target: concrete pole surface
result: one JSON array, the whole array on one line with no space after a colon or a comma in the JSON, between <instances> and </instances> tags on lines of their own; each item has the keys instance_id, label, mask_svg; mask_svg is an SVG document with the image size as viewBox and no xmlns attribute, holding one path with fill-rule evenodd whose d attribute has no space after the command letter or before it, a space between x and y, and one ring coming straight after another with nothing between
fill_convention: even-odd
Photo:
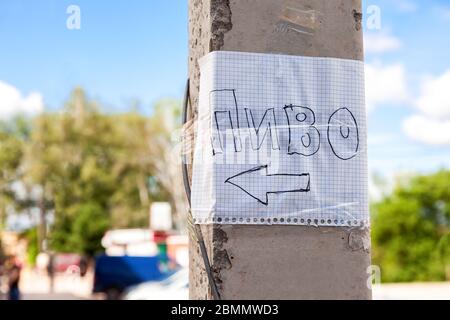
<instances>
[{"instance_id":1,"label":"concrete pole surface","mask_svg":"<svg viewBox=\"0 0 450 320\"><path fill-rule=\"evenodd\" d=\"M371 299L371 290L367 285L368 275L367 270L370 264L370 230L352 229L341 227L274 226L224 225L202 225L202 230L212 267L214 277L222 299ZM198 59L210 52L218 50L328 57L363 60L362 23L361 0L189 0L189 55L190 95L194 116L198 105L199 83L199 72ZM212 299L203 263L196 243L190 242L190 299Z\"/></svg>"}]
</instances>

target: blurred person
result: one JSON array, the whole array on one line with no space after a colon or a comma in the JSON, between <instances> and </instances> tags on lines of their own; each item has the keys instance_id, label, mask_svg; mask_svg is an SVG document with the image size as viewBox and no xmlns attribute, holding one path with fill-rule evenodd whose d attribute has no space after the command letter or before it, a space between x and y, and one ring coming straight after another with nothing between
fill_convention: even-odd
<instances>
[{"instance_id":1,"label":"blurred person","mask_svg":"<svg viewBox=\"0 0 450 320\"><path fill-rule=\"evenodd\" d=\"M20 300L20 292L19 287L21 268L20 264L17 262L15 258L13 258L11 264L11 266L8 271L8 300Z\"/></svg>"},{"instance_id":2,"label":"blurred person","mask_svg":"<svg viewBox=\"0 0 450 320\"><path fill-rule=\"evenodd\" d=\"M86 275L88 268L89 264L88 259L86 256L82 256L80 259L79 265L80 271L80 276L83 277Z\"/></svg>"},{"instance_id":3,"label":"blurred person","mask_svg":"<svg viewBox=\"0 0 450 320\"><path fill-rule=\"evenodd\" d=\"M47 267L47 274L49 278L50 284L50 289L49 287L50 293L53 293L54 289L54 285L55 267L55 257L53 253L50 253L48 258Z\"/></svg>"},{"instance_id":4,"label":"blurred person","mask_svg":"<svg viewBox=\"0 0 450 320\"><path fill-rule=\"evenodd\" d=\"M0 300L2 300L3 293L2 288L3 290L3 278L5 274L5 260L4 258L0 256Z\"/></svg>"},{"instance_id":5,"label":"blurred person","mask_svg":"<svg viewBox=\"0 0 450 320\"><path fill-rule=\"evenodd\" d=\"M45 252L41 252L37 255L36 260L36 268L40 273L47 274L47 270L49 259L49 254Z\"/></svg>"}]
</instances>

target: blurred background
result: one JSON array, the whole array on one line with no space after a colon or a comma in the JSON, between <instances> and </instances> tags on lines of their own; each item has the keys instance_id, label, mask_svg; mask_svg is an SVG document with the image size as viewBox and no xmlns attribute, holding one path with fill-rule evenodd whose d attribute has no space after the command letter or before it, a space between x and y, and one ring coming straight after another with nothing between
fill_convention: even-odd
<instances>
[{"instance_id":1,"label":"blurred background","mask_svg":"<svg viewBox=\"0 0 450 320\"><path fill-rule=\"evenodd\" d=\"M23 299L188 299L187 266L188 262L186 217L187 207L180 171L181 103L187 76L188 36L187 1L78 1L50 0L41 1L1 0L0 5L0 218L0 300L19 296ZM450 2L443 0L420 1L416 0L363 0L366 65L366 94L369 126L368 131L374 294L375 299L450 298L450 58Z\"/></svg>"}]
</instances>

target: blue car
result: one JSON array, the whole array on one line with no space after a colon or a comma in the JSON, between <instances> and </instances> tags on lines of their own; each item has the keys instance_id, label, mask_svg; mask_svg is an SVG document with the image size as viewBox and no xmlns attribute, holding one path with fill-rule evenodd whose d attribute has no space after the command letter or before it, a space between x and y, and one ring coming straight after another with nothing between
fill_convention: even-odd
<instances>
[{"instance_id":1,"label":"blue car","mask_svg":"<svg viewBox=\"0 0 450 320\"><path fill-rule=\"evenodd\" d=\"M118 299L123 291L128 287L145 282L152 281L161 281L173 274L176 270L167 271L167 267L161 262L168 259L162 259L161 256L144 257L126 256L113 256L101 255L96 258L93 293L106 293L107 299Z\"/></svg>"}]
</instances>

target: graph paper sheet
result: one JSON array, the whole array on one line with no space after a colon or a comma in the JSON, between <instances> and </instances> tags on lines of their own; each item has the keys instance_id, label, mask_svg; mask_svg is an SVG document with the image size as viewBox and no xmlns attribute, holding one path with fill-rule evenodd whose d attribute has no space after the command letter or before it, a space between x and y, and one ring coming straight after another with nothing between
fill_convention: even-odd
<instances>
[{"instance_id":1,"label":"graph paper sheet","mask_svg":"<svg viewBox=\"0 0 450 320\"><path fill-rule=\"evenodd\" d=\"M362 61L282 55L227 52L208 53L200 62L201 78L196 140L193 168L192 207L194 222L201 224L286 224L340 226L358 226L368 224L367 166L366 143L366 118L364 98L364 67Z\"/></svg>"}]
</instances>

